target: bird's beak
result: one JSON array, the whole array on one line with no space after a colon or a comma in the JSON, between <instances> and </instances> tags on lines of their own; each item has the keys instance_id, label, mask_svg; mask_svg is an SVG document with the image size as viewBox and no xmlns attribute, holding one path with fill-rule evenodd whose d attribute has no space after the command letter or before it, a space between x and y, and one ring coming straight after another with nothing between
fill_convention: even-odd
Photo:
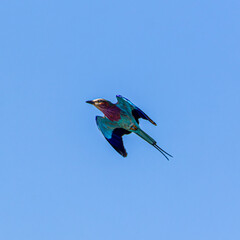
<instances>
[{"instance_id":1,"label":"bird's beak","mask_svg":"<svg viewBox=\"0 0 240 240\"><path fill-rule=\"evenodd\" d=\"M90 100L91 101L86 101L86 103L93 104L94 104L94 101Z\"/></svg>"}]
</instances>

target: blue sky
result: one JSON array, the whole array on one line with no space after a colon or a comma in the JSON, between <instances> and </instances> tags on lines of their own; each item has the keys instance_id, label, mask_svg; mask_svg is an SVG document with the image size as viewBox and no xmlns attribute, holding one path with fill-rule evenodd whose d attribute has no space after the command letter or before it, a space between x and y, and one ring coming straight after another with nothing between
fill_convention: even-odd
<instances>
[{"instance_id":1,"label":"blue sky","mask_svg":"<svg viewBox=\"0 0 240 240\"><path fill-rule=\"evenodd\" d=\"M239 148L240 122L240 74L239 70L240 54L240 5L239 1L76 1L29 1L2 0L0 12L0 44L1 48L0 71L1 86L0 91L0 145L0 238L6 240L70 240L79 239L83 240L162 239L167 240L240 239L240 174ZM123 158L113 150L96 127L95 115L103 115L84 101L102 97L116 103L116 94L125 96L142 109L157 123L156 127L145 121L141 121L142 128L154 138L160 146L175 157L169 162L155 149L134 134L123 137L129 157Z\"/></svg>"}]
</instances>

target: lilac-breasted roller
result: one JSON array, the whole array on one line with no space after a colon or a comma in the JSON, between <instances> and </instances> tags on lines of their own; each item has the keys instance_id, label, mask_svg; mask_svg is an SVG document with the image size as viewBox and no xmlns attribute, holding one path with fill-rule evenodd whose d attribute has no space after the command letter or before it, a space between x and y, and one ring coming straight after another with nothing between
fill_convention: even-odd
<instances>
[{"instance_id":1,"label":"lilac-breasted roller","mask_svg":"<svg viewBox=\"0 0 240 240\"><path fill-rule=\"evenodd\" d=\"M118 101L116 104L111 103L111 102L101 98L85 102L93 105L97 108L104 113L105 117L96 116L96 122L99 129L103 134L107 141L111 144L114 149L124 157L126 157L127 153L124 147L122 137L125 134L129 134L133 132L145 140L152 145L158 150L169 160L167 156L173 157L166 152L157 145L155 140L142 130L139 126L139 117L149 121L156 126L156 123L151 119L141 110L136 106L129 100L121 95L117 95L116 97Z\"/></svg>"}]
</instances>

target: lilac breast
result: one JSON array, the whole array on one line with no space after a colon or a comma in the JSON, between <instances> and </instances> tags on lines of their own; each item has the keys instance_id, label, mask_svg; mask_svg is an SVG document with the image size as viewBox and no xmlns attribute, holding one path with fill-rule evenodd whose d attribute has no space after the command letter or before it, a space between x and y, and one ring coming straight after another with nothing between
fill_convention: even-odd
<instances>
[{"instance_id":1,"label":"lilac breast","mask_svg":"<svg viewBox=\"0 0 240 240\"><path fill-rule=\"evenodd\" d=\"M101 109L104 114L109 120L113 121L117 121L121 119L121 113L120 115L121 109L114 105L112 106L110 106L103 109Z\"/></svg>"}]
</instances>

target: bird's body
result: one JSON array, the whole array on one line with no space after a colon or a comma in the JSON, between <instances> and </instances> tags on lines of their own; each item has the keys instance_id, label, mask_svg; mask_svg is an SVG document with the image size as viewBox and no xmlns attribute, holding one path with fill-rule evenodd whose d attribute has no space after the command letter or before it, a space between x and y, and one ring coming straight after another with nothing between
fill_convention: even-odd
<instances>
[{"instance_id":1,"label":"bird's body","mask_svg":"<svg viewBox=\"0 0 240 240\"><path fill-rule=\"evenodd\" d=\"M139 118L142 118L148 120L155 125L157 124L152 120L141 110L132 103L127 99L117 94L118 103L114 104L104 99L96 99L92 101L88 101L86 102L92 104L104 113L104 117L97 116L96 120L98 127L103 134L107 140L113 147L117 151L123 156L126 157L127 153L123 145L122 136L125 134L130 134L132 131L138 135L152 145L157 149L168 159L168 158L165 154L172 156L167 153L157 145L155 140L142 130L139 125Z\"/></svg>"}]
</instances>

